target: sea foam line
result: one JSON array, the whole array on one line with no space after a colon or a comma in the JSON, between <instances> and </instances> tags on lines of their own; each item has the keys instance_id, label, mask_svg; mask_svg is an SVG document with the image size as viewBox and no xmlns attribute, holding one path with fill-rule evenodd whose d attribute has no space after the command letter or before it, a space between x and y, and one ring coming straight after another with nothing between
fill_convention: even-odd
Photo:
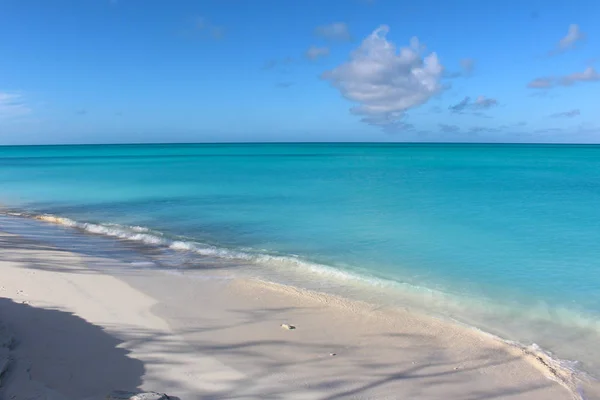
<instances>
[{"instance_id":1,"label":"sea foam line","mask_svg":"<svg viewBox=\"0 0 600 400\"><path fill-rule=\"evenodd\" d=\"M111 223L99 223L81 222L51 214L41 214L12 213L12 214L82 230L86 232L175 250L189 252L203 256L244 263L287 270L288 272L315 275L341 283L369 287L375 287L385 290L400 291L414 307L423 302L423 296L427 296L427 302L439 309L441 307L453 311L468 309L471 313L478 312L488 312L493 309L498 315L514 317L513 307L496 303L482 298L472 299L466 305L463 296L455 295L439 290L390 279L377 277L362 271L356 272L305 260L297 256L275 255L264 252L256 253L230 249L179 238L171 238L163 233L140 226L127 226ZM555 316L559 315L571 325L594 330L600 334L600 322L597 318L569 309L555 309L550 314L547 307L538 306L526 310L521 317L533 321L548 323L556 323Z\"/></svg>"},{"instance_id":2,"label":"sea foam line","mask_svg":"<svg viewBox=\"0 0 600 400\"><path fill-rule=\"evenodd\" d=\"M138 242L145 244L164 247L178 251L188 251L201 255L235 261L263 264L273 264L291 266L301 266L317 274L329 276L344 280L368 281L372 284L380 286L386 285L386 280L375 278L366 278L358 274L341 270L327 265L312 263L293 256L285 256L262 253L254 253L234 250L182 239L172 239L161 233L145 227L135 226L126 226L112 223L108 224L84 222L75 221L71 219L50 214L34 215L27 215L23 213L10 213L10 215L33 218L34 219L77 229L90 233Z\"/></svg>"}]
</instances>

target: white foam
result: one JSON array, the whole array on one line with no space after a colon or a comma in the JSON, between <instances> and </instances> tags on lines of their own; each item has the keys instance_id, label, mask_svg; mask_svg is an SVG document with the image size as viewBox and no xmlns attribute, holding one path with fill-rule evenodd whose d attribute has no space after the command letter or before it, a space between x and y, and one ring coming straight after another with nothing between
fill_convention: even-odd
<instances>
[{"instance_id":1,"label":"white foam","mask_svg":"<svg viewBox=\"0 0 600 400\"><path fill-rule=\"evenodd\" d=\"M153 262L147 261L141 261L137 262L130 262L130 265L134 267L154 267L157 265Z\"/></svg>"},{"instance_id":2,"label":"white foam","mask_svg":"<svg viewBox=\"0 0 600 400\"><path fill-rule=\"evenodd\" d=\"M162 234L149 233L152 231L149 228L137 226L133 226L129 227L116 224L100 224L74 221L68 218L55 216L50 214L34 215L34 219L69 227L80 229L90 233L112 237L115 237L120 239L136 241L151 245L168 245L168 241L162 238ZM28 216L24 214L20 216Z\"/></svg>"},{"instance_id":3,"label":"white foam","mask_svg":"<svg viewBox=\"0 0 600 400\"><path fill-rule=\"evenodd\" d=\"M119 239L135 241L151 245L165 246L173 250L193 252L200 255L230 260L282 267L300 267L315 274L336 279L336 280L362 282L380 287L393 285L395 282L377 278L365 276L326 265L309 262L301 259L296 255L284 256L261 253L253 253L249 251L239 251L213 246L191 241L177 240L172 240L165 238L163 233L153 231L147 227L135 226L125 226L113 223L105 224L78 222L70 219L49 214L32 216L42 221L80 229L90 233L119 238Z\"/></svg>"}]
</instances>

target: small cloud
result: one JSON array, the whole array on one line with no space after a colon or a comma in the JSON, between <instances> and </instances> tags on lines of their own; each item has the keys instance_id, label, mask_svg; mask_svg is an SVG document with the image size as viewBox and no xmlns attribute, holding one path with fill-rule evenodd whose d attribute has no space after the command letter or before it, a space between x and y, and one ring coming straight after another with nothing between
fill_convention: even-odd
<instances>
[{"instance_id":1,"label":"small cloud","mask_svg":"<svg viewBox=\"0 0 600 400\"><path fill-rule=\"evenodd\" d=\"M573 109L573 110L562 112L555 113L550 115L550 117L555 118L571 118L576 117L580 115L580 110L578 109Z\"/></svg>"},{"instance_id":2,"label":"small cloud","mask_svg":"<svg viewBox=\"0 0 600 400\"><path fill-rule=\"evenodd\" d=\"M466 97L458 103L452 106L449 106L449 110L453 112L459 113L469 107L470 103L470 97Z\"/></svg>"},{"instance_id":3,"label":"small cloud","mask_svg":"<svg viewBox=\"0 0 600 400\"><path fill-rule=\"evenodd\" d=\"M600 81L600 75L594 68L590 66L585 69L583 73L574 73L563 77L559 79L559 84L566 86L570 86L577 82L585 82Z\"/></svg>"},{"instance_id":4,"label":"small cloud","mask_svg":"<svg viewBox=\"0 0 600 400\"><path fill-rule=\"evenodd\" d=\"M334 41L349 41L353 39L351 35L347 23L337 22L331 24L319 26L315 29L314 33L319 36L327 40Z\"/></svg>"},{"instance_id":5,"label":"small cloud","mask_svg":"<svg viewBox=\"0 0 600 400\"><path fill-rule=\"evenodd\" d=\"M439 106L433 106L432 108L431 106L430 112L438 114L443 112L442 108Z\"/></svg>"},{"instance_id":6,"label":"small cloud","mask_svg":"<svg viewBox=\"0 0 600 400\"><path fill-rule=\"evenodd\" d=\"M353 50L348 61L331 70L324 72L321 78L328 81L347 99L358 104L350 109L351 114L362 116L361 122L380 127L387 131L409 130L415 127L402 121L407 111L425 103L442 90L441 79L443 68L434 52L422 58L422 49L417 38L411 39L410 45L399 49L391 42L387 40L388 26L382 25L365 38L357 49Z\"/></svg>"},{"instance_id":7,"label":"small cloud","mask_svg":"<svg viewBox=\"0 0 600 400\"><path fill-rule=\"evenodd\" d=\"M216 40L222 39L225 35L225 29L224 27L212 24L209 20L203 17L196 17L194 27L196 31L208 36Z\"/></svg>"},{"instance_id":8,"label":"small cloud","mask_svg":"<svg viewBox=\"0 0 600 400\"><path fill-rule=\"evenodd\" d=\"M582 72L578 72L560 77L553 77L537 78L530 82L527 87L535 89L548 89L559 85L562 86L571 86L578 82L589 82L600 81L600 75L591 65Z\"/></svg>"},{"instance_id":9,"label":"small cloud","mask_svg":"<svg viewBox=\"0 0 600 400\"><path fill-rule=\"evenodd\" d=\"M566 36L561 39L558 43L553 53L554 54L566 51L573 48L577 43L577 42L581 41L585 38L585 34L582 32L577 24L571 24L568 29Z\"/></svg>"},{"instance_id":10,"label":"small cloud","mask_svg":"<svg viewBox=\"0 0 600 400\"><path fill-rule=\"evenodd\" d=\"M461 128L456 125L442 124L439 124L440 130L443 132L447 133L451 133L458 132L460 129Z\"/></svg>"},{"instance_id":11,"label":"small cloud","mask_svg":"<svg viewBox=\"0 0 600 400\"><path fill-rule=\"evenodd\" d=\"M528 83L527 87L529 88L540 89L546 89L552 87L554 84L553 80L554 79L545 77L546 78L537 78Z\"/></svg>"},{"instance_id":12,"label":"small cloud","mask_svg":"<svg viewBox=\"0 0 600 400\"><path fill-rule=\"evenodd\" d=\"M488 109L492 107L494 107L498 105L497 99L487 98L484 96L478 96L473 104L474 107L475 105L475 108L484 109Z\"/></svg>"},{"instance_id":13,"label":"small cloud","mask_svg":"<svg viewBox=\"0 0 600 400\"><path fill-rule=\"evenodd\" d=\"M483 96L479 96L473 101L471 101L471 98L467 96L462 100L458 103L454 105L449 107L449 110L454 113L464 113L470 111L477 116L487 116L480 111L489 109L498 105L498 101L496 99L490 98Z\"/></svg>"},{"instance_id":14,"label":"small cloud","mask_svg":"<svg viewBox=\"0 0 600 400\"><path fill-rule=\"evenodd\" d=\"M295 84L292 82L280 82L275 85L277 88L281 88L283 89L291 87L291 86Z\"/></svg>"},{"instance_id":15,"label":"small cloud","mask_svg":"<svg viewBox=\"0 0 600 400\"><path fill-rule=\"evenodd\" d=\"M31 109L27 106L24 100L22 95L14 93L10 93L0 92L0 119L3 119L21 116L31 113Z\"/></svg>"},{"instance_id":16,"label":"small cloud","mask_svg":"<svg viewBox=\"0 0 600 400\"><path fill-rule=\"evenodd\" d=\"M322 57L327 57L330 53L330 51L328 47L322 47L312 46L306 51L305 55L307 58L314 61Z\"/></svg>"}]
</instances>

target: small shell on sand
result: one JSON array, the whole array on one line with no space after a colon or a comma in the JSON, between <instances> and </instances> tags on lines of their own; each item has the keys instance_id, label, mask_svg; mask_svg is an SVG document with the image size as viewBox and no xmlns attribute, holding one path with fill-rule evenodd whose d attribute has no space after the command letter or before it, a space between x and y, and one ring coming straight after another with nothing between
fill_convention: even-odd
<instances>
[{"instance_id":1,"label":"small shell on sand","mask_svg":"<svg viewBox=\"0 0 600 400\"><path fill-rule=\"evenodd\" d=\"M280 326L284 329L289 330L293 330L297 328L293 325L287 324L283 324Z\"/></svg>"}]
</instances>

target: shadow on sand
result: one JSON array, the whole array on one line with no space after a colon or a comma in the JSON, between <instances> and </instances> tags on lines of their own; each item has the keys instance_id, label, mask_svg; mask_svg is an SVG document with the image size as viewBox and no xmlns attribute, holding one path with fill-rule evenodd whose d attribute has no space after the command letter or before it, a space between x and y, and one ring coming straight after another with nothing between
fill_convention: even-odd
<instances>
[{"instance_id":1,"label":"shadow on sand","mask_svg":"<svg viewBox=\"0 0 600 400\"><path fill-rule=\"evenodd\" d=\"M69 399L104 398L112 388L136 391L141 384L145 369L141 361L128 357L129 351L121 347L123 342L114 337L101 328L69 312L34 307L4 298L0 298L0 320L15 337L15 342L11 355L11 365L3 380L3 385L0 391L0 398L47 398L43 397L33 397L35 392L40 392L45 387L62 394Z\"/></svg>"},{"instance_id":2,"label":"shadow on sand","mask_svg":"<svg viewBox=\"0 0 600 400\"><path fill-rule=\"evenodd\" d=\"M346 376L333 366L343 360L322 356L335 347L335 343L299 343L293 339L253 338L233 338L226 335L220 340L214 331L226 331L233 326L207 323L202 329L187 332L179 331L180 336L201 334L184 343L172 343L157 332L131 331L118 333L137 338L128 342L129 346L137 347L149 342L171 346L165 352L172 354L194 352L200 356L214 356L237 369L246 371L245 376L230 382L227 387L215 392L198 393L198 399L281 399L313 394L315 399L329 400L371 398L375 395L390 394L401 388L410 388L414 398L442 398L429 392L436 386L463 384L471 378L471 374L492 367L515 362L516 358L508 357L490 362L489 356L469 360L471 367L453 371L450 364L440 359L413 366L400 360L393 363L373 363L351 348L346 348L343 358L352 371ZM27 371L31 379L71 399L103 399L111 389L138 391L145 371L143 362L129 357L129 350L123 348L123 342L103 329L71 313L58 310L37 308L0 297L0 319L17 338L13 364L0 391L0 398L11 399L18 389L23 393L23 380L18 377L20 371ZM476 400L503 398L524 398L550 385L550 381L540 385L486 389L479 388L461 394L463 399ZM249 313L245 310L231 310L239 313L238 326L276 318L285 310L274 308ZM284 357L286 353L300 351L306 355L300 359ZM210 338L202 335L202 331L213 332ZM407 352L411 351L412 344L405 343ZM290 378L290 385L281 384ZM39 398L18 396L14 398Z\"/></svg>"}]
</instances>

